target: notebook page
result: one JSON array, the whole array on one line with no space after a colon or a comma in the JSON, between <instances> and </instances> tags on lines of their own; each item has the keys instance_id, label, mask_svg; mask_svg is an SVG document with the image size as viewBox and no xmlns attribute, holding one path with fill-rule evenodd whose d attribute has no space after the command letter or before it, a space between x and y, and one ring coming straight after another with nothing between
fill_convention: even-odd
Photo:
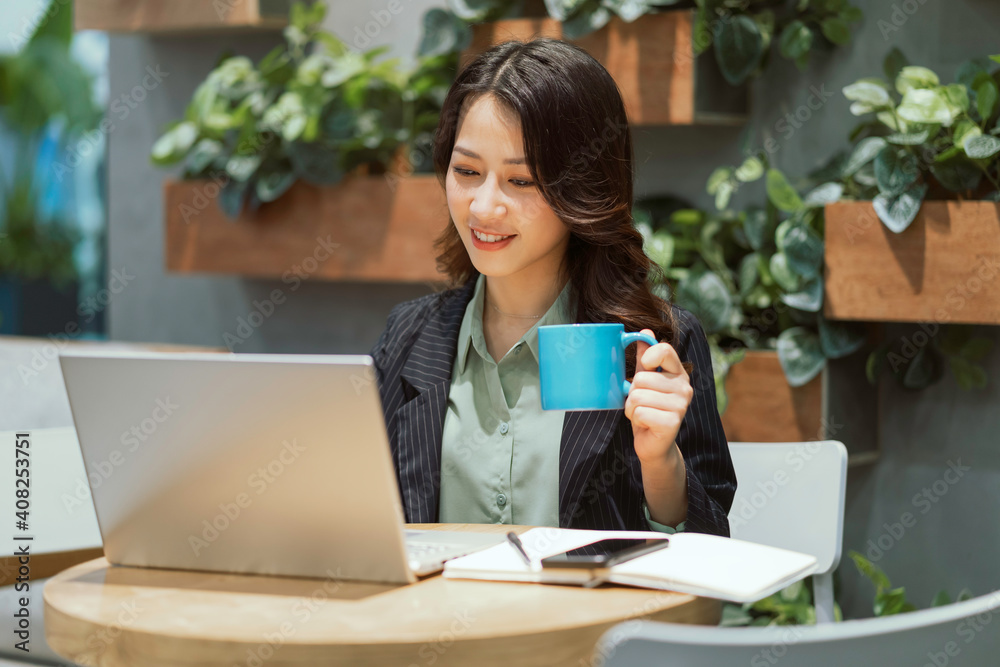
<instances>
[{"instance_id":1,"label":"notebook page","mask_svg":"<svg viewBox=\"0 0 1000 667\"><path fill-rule=\"evenodd\" d=\"M725 537L695 533L679 533L671 536L669 547L622 563L613 567L611 580L632 585L666 586L674 590L738 601L756 601L813 572L817 562L815 556Z\"/></svg>"}]
</instances>

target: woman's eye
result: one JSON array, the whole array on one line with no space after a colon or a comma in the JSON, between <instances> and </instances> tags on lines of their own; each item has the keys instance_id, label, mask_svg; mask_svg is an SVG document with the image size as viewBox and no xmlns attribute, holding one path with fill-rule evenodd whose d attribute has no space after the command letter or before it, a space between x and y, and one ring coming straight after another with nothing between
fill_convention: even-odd
<instances>
[{"instance_id":1,"label":"woman's eye","mask_svg":"<svg viewBox=\"0 0 1000 667\"><path fill-rule=\"evenodd\" d=\"M511 181L516 187L525 188L532 186L534 183L530 181L526 181L519 179L511 179ZM477 174L477 172L456 167L452 169L457 174L464 176L472 176Z\"/></svg>"}]
</instances>

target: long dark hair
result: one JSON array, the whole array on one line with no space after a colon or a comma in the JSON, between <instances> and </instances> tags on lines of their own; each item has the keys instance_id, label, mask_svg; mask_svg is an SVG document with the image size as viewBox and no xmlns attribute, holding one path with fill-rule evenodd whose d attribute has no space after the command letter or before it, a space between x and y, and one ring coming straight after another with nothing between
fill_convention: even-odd
<instances>
[{"instance_id":1,"label":"long dark hair","mask_svg":"<svg viewBox=\"0 0 1000 667\"><path fill-rule=\"evenodd\" d=\"M548 205L569 228L571 233L564 265L573 284L577 306L576 322L621 322L627 332L650 328L661 341L675 342L675 327L669 304L652 291L652 285L663 280L662 269L645 255L642 236L633 223L633 146L626 112L618 86L603 65L580 47L558 39L537 38L529 42L509 41L495 46L477 56L458 75L445 100L434 143L433 162L440 185L444 188L463 105L474 96L488 92L518 115L521 123L527 167ZM461 286L478 273L452 220L436 241L438 269L449 277L451 287ZM635 348L631 345L626 354L627 376L635 373Z\"/></svg>"}]
</instances>

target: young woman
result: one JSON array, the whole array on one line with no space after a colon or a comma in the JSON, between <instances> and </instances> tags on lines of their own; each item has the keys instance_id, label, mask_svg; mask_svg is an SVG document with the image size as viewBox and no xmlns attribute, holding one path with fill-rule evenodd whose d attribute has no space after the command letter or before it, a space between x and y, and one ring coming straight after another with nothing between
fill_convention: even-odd
<instances>
[{"instance_id":1,"label":"young woman","mask_svg":"<svg viewBox=\"0 0 1000 667\"><path fill-rule=\"evenodd\" d=\"M407 521L527 524L596 529L692 531L729 535L728 514L737 483L717 410L710 354L703 330L691 314L659 298L650 289L658 268L643 252L643 238L633 225L633 149L625 110L617 85L602 65L580 48L559 40L542 38L529 42L505 42L481 54L462 71L448 93L436 135L433 158L438 178L445 190L451 221L438 241L438 266L451 279L450 289L399 304L390 313L385 331L371 350ZM626 375L635 377L623 411L543 411L539 400L537 327L576 322L619 322L629 331L649 332L661 343L630 346L626 354Z\"/></svg>"}]
</instances>

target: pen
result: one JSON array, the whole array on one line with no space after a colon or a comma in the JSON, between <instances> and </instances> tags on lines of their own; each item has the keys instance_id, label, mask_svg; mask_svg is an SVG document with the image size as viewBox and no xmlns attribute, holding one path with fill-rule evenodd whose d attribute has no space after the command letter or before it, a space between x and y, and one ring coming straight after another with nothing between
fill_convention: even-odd
<instances>
[{"instance_id":1,"label":"pen","mask_svg":"<svg viewBox=\"0 0 1000 667\"><path fill-rule=\"evenodd\" d=\"M525 550L517 534L513 531L509 531L506 535L507 539L514 547L528 566L533 568L533 564L532 560Z\"/></svg>"}]
</instances>

